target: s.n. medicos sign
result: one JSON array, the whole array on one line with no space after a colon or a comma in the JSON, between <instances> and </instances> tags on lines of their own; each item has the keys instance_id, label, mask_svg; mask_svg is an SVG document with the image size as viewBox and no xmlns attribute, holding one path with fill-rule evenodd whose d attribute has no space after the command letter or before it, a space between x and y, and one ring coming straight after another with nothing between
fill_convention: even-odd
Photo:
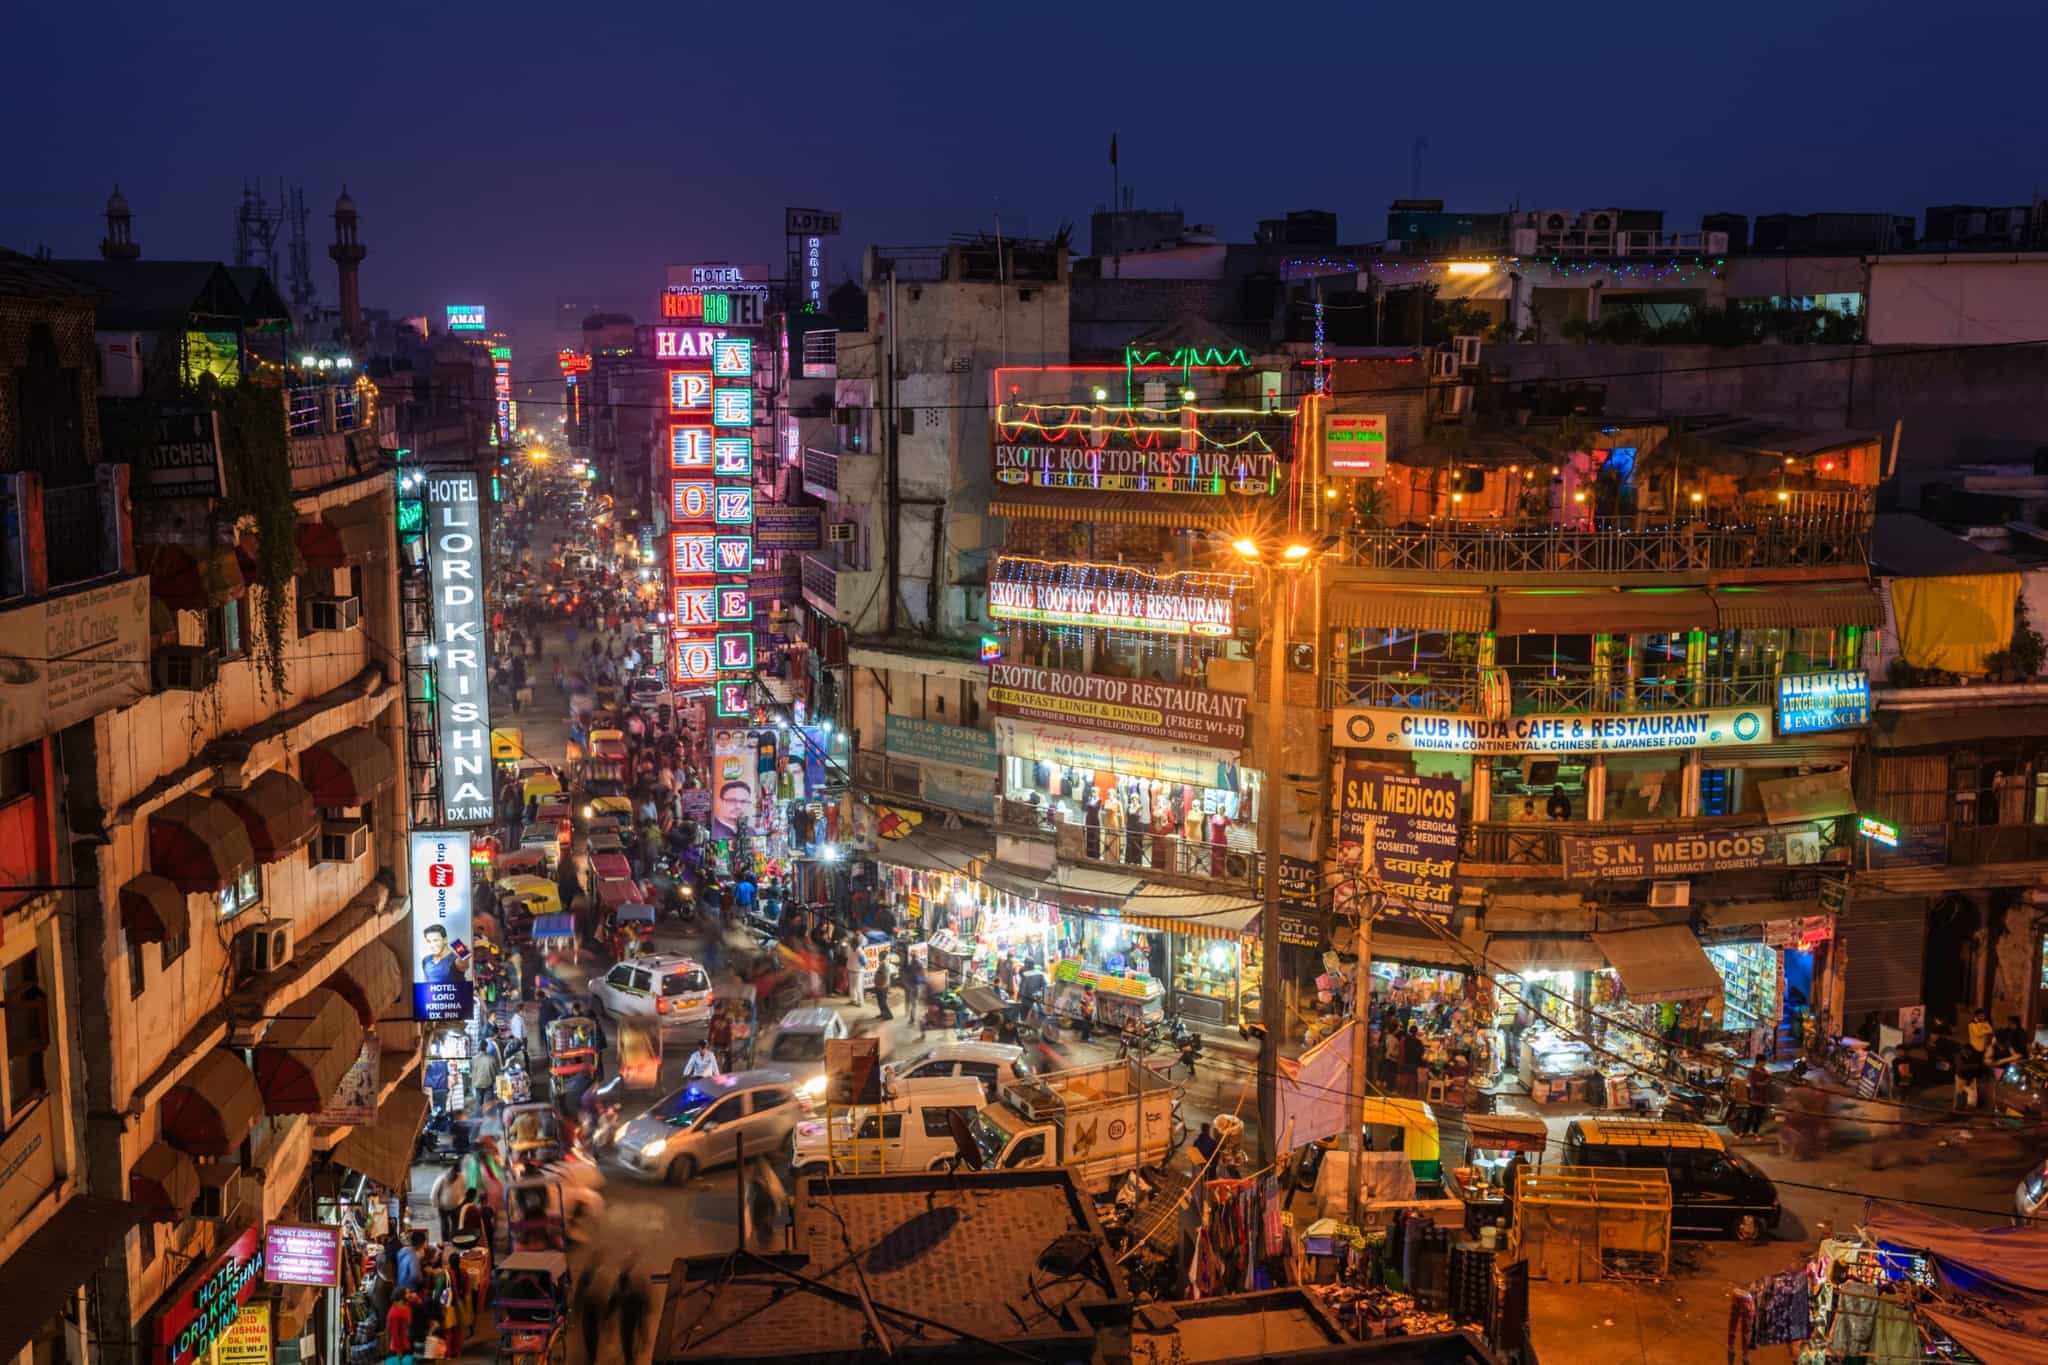
<instances>
[{"instance_id":1,"label":"s.n. medicos sign","mask_svg":"<svg viewBox=\"0 0 2048 1365\"><path fill-rule=\"evenodd\" d=\"M489 750L490 725L478 480L473 474L434 474L427 479L428 555L433 616L432 663L440 752L440 784L444 821L450 824L486 824L494 821L494 788Z\"/></svg>"}]
</instances>

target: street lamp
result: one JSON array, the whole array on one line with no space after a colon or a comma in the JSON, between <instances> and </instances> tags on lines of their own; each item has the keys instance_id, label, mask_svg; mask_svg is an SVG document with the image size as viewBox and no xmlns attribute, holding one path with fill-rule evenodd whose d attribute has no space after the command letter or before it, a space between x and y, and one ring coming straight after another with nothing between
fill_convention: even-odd
<instances>
[{"instance_id":1,"label":"street lamp","mask_svg":"<svg viewBox=\"0 0 2048 1365\"><path fill-rule=\"evenodd\" d=\"M1277 1079L1285 1020L1279 915L1279 820L1284 718L1285 665L1289 628L1279 572L1305 570L1337 543L1334 536L1317 543L1290 541L1271 550L1249 537L1232 540L1232 548L1248 566L1266 571L1261 576L1267 602L1263 634L1267 655L1268 688L1262 718L1261 755L1265 777L1259 813L1259 839L1262 860L1261 891L1261 1037L1257 1080L1262 1161L1270 1164L1278 1159Z\"/></svg>"}]
</instances>

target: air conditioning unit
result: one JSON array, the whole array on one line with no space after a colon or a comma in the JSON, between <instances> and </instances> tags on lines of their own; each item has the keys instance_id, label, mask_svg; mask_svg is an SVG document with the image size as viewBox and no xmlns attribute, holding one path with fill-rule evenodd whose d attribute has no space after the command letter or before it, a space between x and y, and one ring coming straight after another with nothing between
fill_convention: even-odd
<instances>
[{"instance_id":1,"label":"air conditioning unit","mask_svg":"<svg viewBox=\"0 0 2048 1365\"><path fill-rule=\"evenodd\" d=\"M1585 210L1581 216L1581 224L1589 236L1612 235L1618 228L1620 213L1617 209Z\"/></svg>"},{"instance_id":2,"label":"air conditioning unit","mask_svg":"<svg viewBox=\"0 0 2048 1365\"><path fill-rule=\"evenodd\" d=\"M266 923L241 931L233 940L237 983L268 973L286 965L292 958L293 941L291 925L282 923Z\"/></svg>"},{"instance_id":3,"label":"air conditioning unit","mask_svg":"<svg viewBox=\"0 0 2048 1365\"><path fill-rule=\"evenodd\" d=\"M1479 362L1483 341L1481 336L1468 334L1455 336L1452 341L1458 365L1461 369L1476 366Z\"/></svg>"},{"instance_id":4,"label":"air conditioning unit","mask_svg":"<svg viewBox=\"0 0 2048 1365\"><path fill-rule=\"evenodd\" d=\"M361 598L352 596L315 596L306 600L303 610L304 622L306 633L352 629L361 623Z\"/></svg>"},{"instance_id":5,"label":"air conditioning unit","mask_svg":"<svg viewBox=\"0 0 2048 1365\"><path fill-rule=\"evenodd\" d=\"M1235 880L1248 880L1252 875L1252 856L1243 852L1225 852L1225 872L1228 877Z\"/></svg>"},{"instance_id":6,"label":"air conditioning unit","mask_svg":"<svg viewBox=\"0 0 2048 1365\"><path fill-rule=\"evenodd\" d=\"M369 828L366 822L358 820L327 820L322 823L318 844L317 862L352 864L367 856L369 848Z\"/></svg>"},{"instance_id":7,"label":"air conditioning unit","mask_svg":"<svg viewBox=\"0 0 2048 1365\"><path fill-rule=\"evenodd\" d=\"M114 398L137 398L142 393L142 363L139 333L100 333L98 339L100 366L100 396Z\"/></svg>"},{"instance_id":8,"label":"air conditioning unit","mask_svg":"<svg viewBox=\"0 0 2048 1365\"><path fill-rule=\"evenodd\" d=\"M1474 393L1474 387L1470 385L1457 385L1449 390L1443 412L1447 416L1467 415L1471 412Z\"/></svg>"},{"instance_id":9,"label":"air conditioning unit","mask_svg":"<svg viewBox=\"0 0 2048 1365\"><path fill-rule=\"evenodd\" d=\"M1651 883L1649 905L1653 908L1683 908L1690 905L1690 883L1683 881L1663 881Z\"/></svg>"},{"instance_id":10,"label":"air conditioning unit","mask_svg":"<svg viewBox=\"0 0 2048 1365\"><path fill-rule=\"evenodd\" d=\"M827 524L825 539L827 543L853 543L857 538L857 525L851 522L835 522Z\"/></svg>"},{"instance_id":11,"label":"air conditioning unit","mask_svg":"<svg viewBox=\"0 0 2048 1365\"><path fill-rule=\"evenodd\" d=\"M1536 215L1539 231L1546 235L1562 235L1572 223L1572 215L1566 211L1541 211Z\"/></svg>"},{"instance_id":12,"label":"air conditioning unit","mask_svg":"<svg viewBox=\"0 0 2048 1365\"><path fill-rule=\"evenodd\" d=\"M1434 351L1431 356L1430 378L1434 380L1455 380L1458 376L1458 361L1454 351Z\"/></svg>"},{"instance_id":13,"label":"air conditioning unit","mask_svg":"<svg viewBox=\"0 0 2048 1365\"><path fill-rule=\"evenodd\" d=\"M243 1176L242 1169L232 1161L197 1162L196 1169L199 1179L198 1193L192 1208L192 1217L214 1221L231 1222L240 1220L246 1200L245 1195L249 1182Z\"/></svg>"},{"instance_id":14,"label":"air conditioning unit","mask_svg":"<svg viewBox=\"0 0 2048 1365\"><path fill-rule=\"evenodd\" d=\"M152 678L155 691L199 691L213 686L218 680L221 658L218 652L210 647L177 645L160 648L152 654Z\"/></svg>"}]
</instances>

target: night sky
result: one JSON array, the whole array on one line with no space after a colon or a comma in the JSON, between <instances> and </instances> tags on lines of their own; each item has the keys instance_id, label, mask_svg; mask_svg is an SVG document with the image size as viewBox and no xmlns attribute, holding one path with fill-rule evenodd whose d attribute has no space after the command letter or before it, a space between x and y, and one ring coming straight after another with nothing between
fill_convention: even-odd
<instances>
[{"instance_id":1,"label":"night sky","mask_svg":"<svg viewBox=\"0 0 2048 1365\"><path fill-rule=\"evenodd\" d=\"M1084 6L637 3L165 6L124 3L13 5L0 30L11 53L0 96L10 167L0 205L0 245L72 256L96 251L106 193L119 180L146 256L229 258L242 181L289 179L306 187L322 302L335 299L329 211L344 181L362 213L365 303L402 314L479 300L526 345L548 345L559 300L647 313L667 262L777 259L785 204L842 209L847 231L830 271L842 278L862 243L922 244L983 227L1044 234L1071 220L1085 248L1087 214L1109 200L1111 131L1139 205L1173 206L1239 240L1258 218L1308 206L1336 210L1347 241L1383 236L1386 201L1410 194L1414 137L1427 135L1421 192L1459 209L1665 207L1669 229L1694 230L1701 211L1920 210L1932 202L2024 203L2045 180L2038 55L2048 44L2048 8L2016 4L2004 18L1908 5L1618 6L1425 6L1181 3Z\"/></svg>"}]
</instances>

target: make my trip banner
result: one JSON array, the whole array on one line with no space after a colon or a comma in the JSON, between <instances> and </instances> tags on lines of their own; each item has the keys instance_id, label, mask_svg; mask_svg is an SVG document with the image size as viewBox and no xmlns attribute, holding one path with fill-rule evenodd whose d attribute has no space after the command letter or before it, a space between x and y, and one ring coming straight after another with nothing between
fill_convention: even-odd
<instances>
[{"instance_id":1,"label":"make my trip banner","mask_svg":"<svg viewBox=\"0 0 2048 1365\"><path fill-rule=\"evenodd\" d=\"M1454 777L1422 777L1388 771L1354 759L1345 764L1339 810L1337 855L1340 867L1358 867L1365 876L1376 872L1384 898L1381 919L1428 921L1454 932L1457 926L1457 870L1461 840L1461 781ZM1339 914L1358 914L1347 878L1333 886L1333 897ZM1373 854L1369 866L1365 860L1368 846Z\"/></svg>"},{"instance_id":2,"label":"make my trip banner","mask_svg":"<svg viewBox=\"0 0 2048 1365\"><path fill-rule=\"evenodd\" d=\"M1725 830L1601 836L1560 836L1564 878L1639 879L1685 876L1722 871L1817 864L1820 860L1819 836L1814 830L1753 827Z\"/></svg>"},{"instance_id":3,"label":"make my trip banner","mask_svg":"<svg viewBox=\"0 0 2048 1365\"><path fill-rule=\"evenodd\" d=\"M1110 678L997 661L990 667L989 698L996 715L1056 723L1096 731L1234 752L1242 750L1247 737L1246 698L1238 694L1128 678Z\"/></svg>"}]
</instances>

